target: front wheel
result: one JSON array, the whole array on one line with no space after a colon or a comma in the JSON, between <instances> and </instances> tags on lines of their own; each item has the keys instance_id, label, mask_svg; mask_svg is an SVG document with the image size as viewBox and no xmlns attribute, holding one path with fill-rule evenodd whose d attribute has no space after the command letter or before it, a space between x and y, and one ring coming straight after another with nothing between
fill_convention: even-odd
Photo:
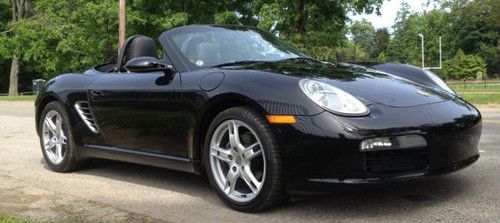
<instances>
[{"instance_id":1,"label":"front wheel","mask_svg":"<svg viewBox=\"0 0 500 223\"><path fill-rule=\"evenodd\" d=\"M231 207L237 210L247 212L255 212L265 210L279 203L284 196L281 155L276 142L268 124L264 118L254 111L245 107L236 107L224 111L214 118L210 126L205 142L205 153L204 157L208 176L212 185L217 191L222 200Z\"/></svg>"},{"instance_id":2,"label":"front wheel","mask_svg":"<svg viewBox=\"0 0 500 223\"><path fill-rule=\"evenodd\" d=\"M55 101L46 105L43 111L38 124L40 133L39 133L42 152L45 160L50 169L57 172L68 172L76 169L76 168L79 163L76 157L76 152L68 116L64 107L61 103Z\"/></svg>"}]
</instances>

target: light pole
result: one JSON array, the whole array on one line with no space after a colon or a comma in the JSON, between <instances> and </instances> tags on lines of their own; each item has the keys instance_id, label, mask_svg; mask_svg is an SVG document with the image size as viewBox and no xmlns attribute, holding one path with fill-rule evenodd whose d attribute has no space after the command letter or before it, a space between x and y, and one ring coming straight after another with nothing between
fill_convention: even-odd
<instances>
[{"instance_id":1,"label":"light pole","mask_svg":"<svg viewBox=\"0 0 500 223\"><path fill-rule=\"evenodd\" d=\"M426 67L425 66L425 64L424 60L425 62L424 46L424 35L420 33L421 34L417 34L421 37L421 52L422 64L422 68Z\"/></svg>"},{"instance_id":2,"label":"light pole","mask_svg":"<svg viewBox=\"0 0 500 223\"><path fill-rule=\"evenodd\" d=\"M125 42L126 34L126 0L119 0L119 51Z\"/></svg>"}]
</instances>

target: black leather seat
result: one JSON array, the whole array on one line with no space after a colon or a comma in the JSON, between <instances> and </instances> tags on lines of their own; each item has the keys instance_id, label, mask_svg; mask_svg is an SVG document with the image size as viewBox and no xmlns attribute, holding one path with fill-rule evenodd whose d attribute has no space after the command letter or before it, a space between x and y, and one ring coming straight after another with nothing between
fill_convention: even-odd
<instances>
[{"instance_id":1,"label":"black leather seat","mask_svg":"<svg viewBox=\"0 0 500 223\"><path fill-rule=\"evenodd\" d=\"M157 54L157 50L155 41L151 38L146 36L140 35L136 35L128 38L125 43L120 52L118 60L118 67L120 71L124 71L123 67L129 60L140 57L151 57L158 58Z\"/></svg>"}]
</instances>

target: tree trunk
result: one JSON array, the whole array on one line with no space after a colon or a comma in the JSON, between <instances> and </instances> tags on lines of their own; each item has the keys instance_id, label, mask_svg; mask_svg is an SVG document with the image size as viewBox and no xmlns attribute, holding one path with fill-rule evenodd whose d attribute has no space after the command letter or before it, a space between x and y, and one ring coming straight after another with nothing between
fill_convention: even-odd
<instances>
[{"instance_id":1,"label":"tree trunk","mask_svg":"<svg viewBox=\"0 0 500 223\"><path fill-rule=\"evenodd\" d=\"M306 10L307 4L307 0L300 0L298 4L299 19L297 25L297 30L299 34L303 37L304 36L306 32L307 14L307 8Z\"/></svg>"},{"instance_id":2,"label":"tree trunk","mask_svg":"<svg viewBox=\"0 0 500 223\"><path fill-rule=\"evenodd\" d=\"M355 63L357 59L357 54L356 56L357 51L356 53L357 44L354 44L353 51L353 55L352 62Z\"/></svg>"},{"instance_id":3,"label":"tree trunk","mask_svg":"<svg viewBox=\"0 0 500 223\"><path fill-rule=\"evenodd\" d=\"M12 8L12 22L16 22L27 17L32 13L32 8L30 0L11 0ZM18 95L18 82L20 71L21 60L18 56L14 54L12 59L9 82L9 95Z\"/></svg>"},{"instance_id":4,"label":"tree trunk","mask_svg":"<svg viewBox=\"0 0 500 223\"><path fill-rule=\"evenodd\" d=\"M20 70L20 59L15 55L13 55L12 60L10 74L9 91L9 95L12 96L18 95L18 82Z\"/></svg>"}]
</instances>

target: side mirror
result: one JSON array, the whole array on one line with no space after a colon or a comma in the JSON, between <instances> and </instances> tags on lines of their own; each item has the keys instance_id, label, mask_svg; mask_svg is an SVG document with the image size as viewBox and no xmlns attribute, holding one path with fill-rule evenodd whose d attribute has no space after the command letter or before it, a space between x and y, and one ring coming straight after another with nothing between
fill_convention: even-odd
<instances>
[{"instance_id":1,"label":"side mirror","mask_svg":"<svg viewBox=\"0 0 500 223\"><path fill-rule=\"evenodd\" d=\"M176 70L170 65L163 62L162 62L156 58L152 57L138 57L130 60L126 63L124 69L130 72L146 72L163 71L166 73L172 73Z\"/></svg>"}]
</instances>

